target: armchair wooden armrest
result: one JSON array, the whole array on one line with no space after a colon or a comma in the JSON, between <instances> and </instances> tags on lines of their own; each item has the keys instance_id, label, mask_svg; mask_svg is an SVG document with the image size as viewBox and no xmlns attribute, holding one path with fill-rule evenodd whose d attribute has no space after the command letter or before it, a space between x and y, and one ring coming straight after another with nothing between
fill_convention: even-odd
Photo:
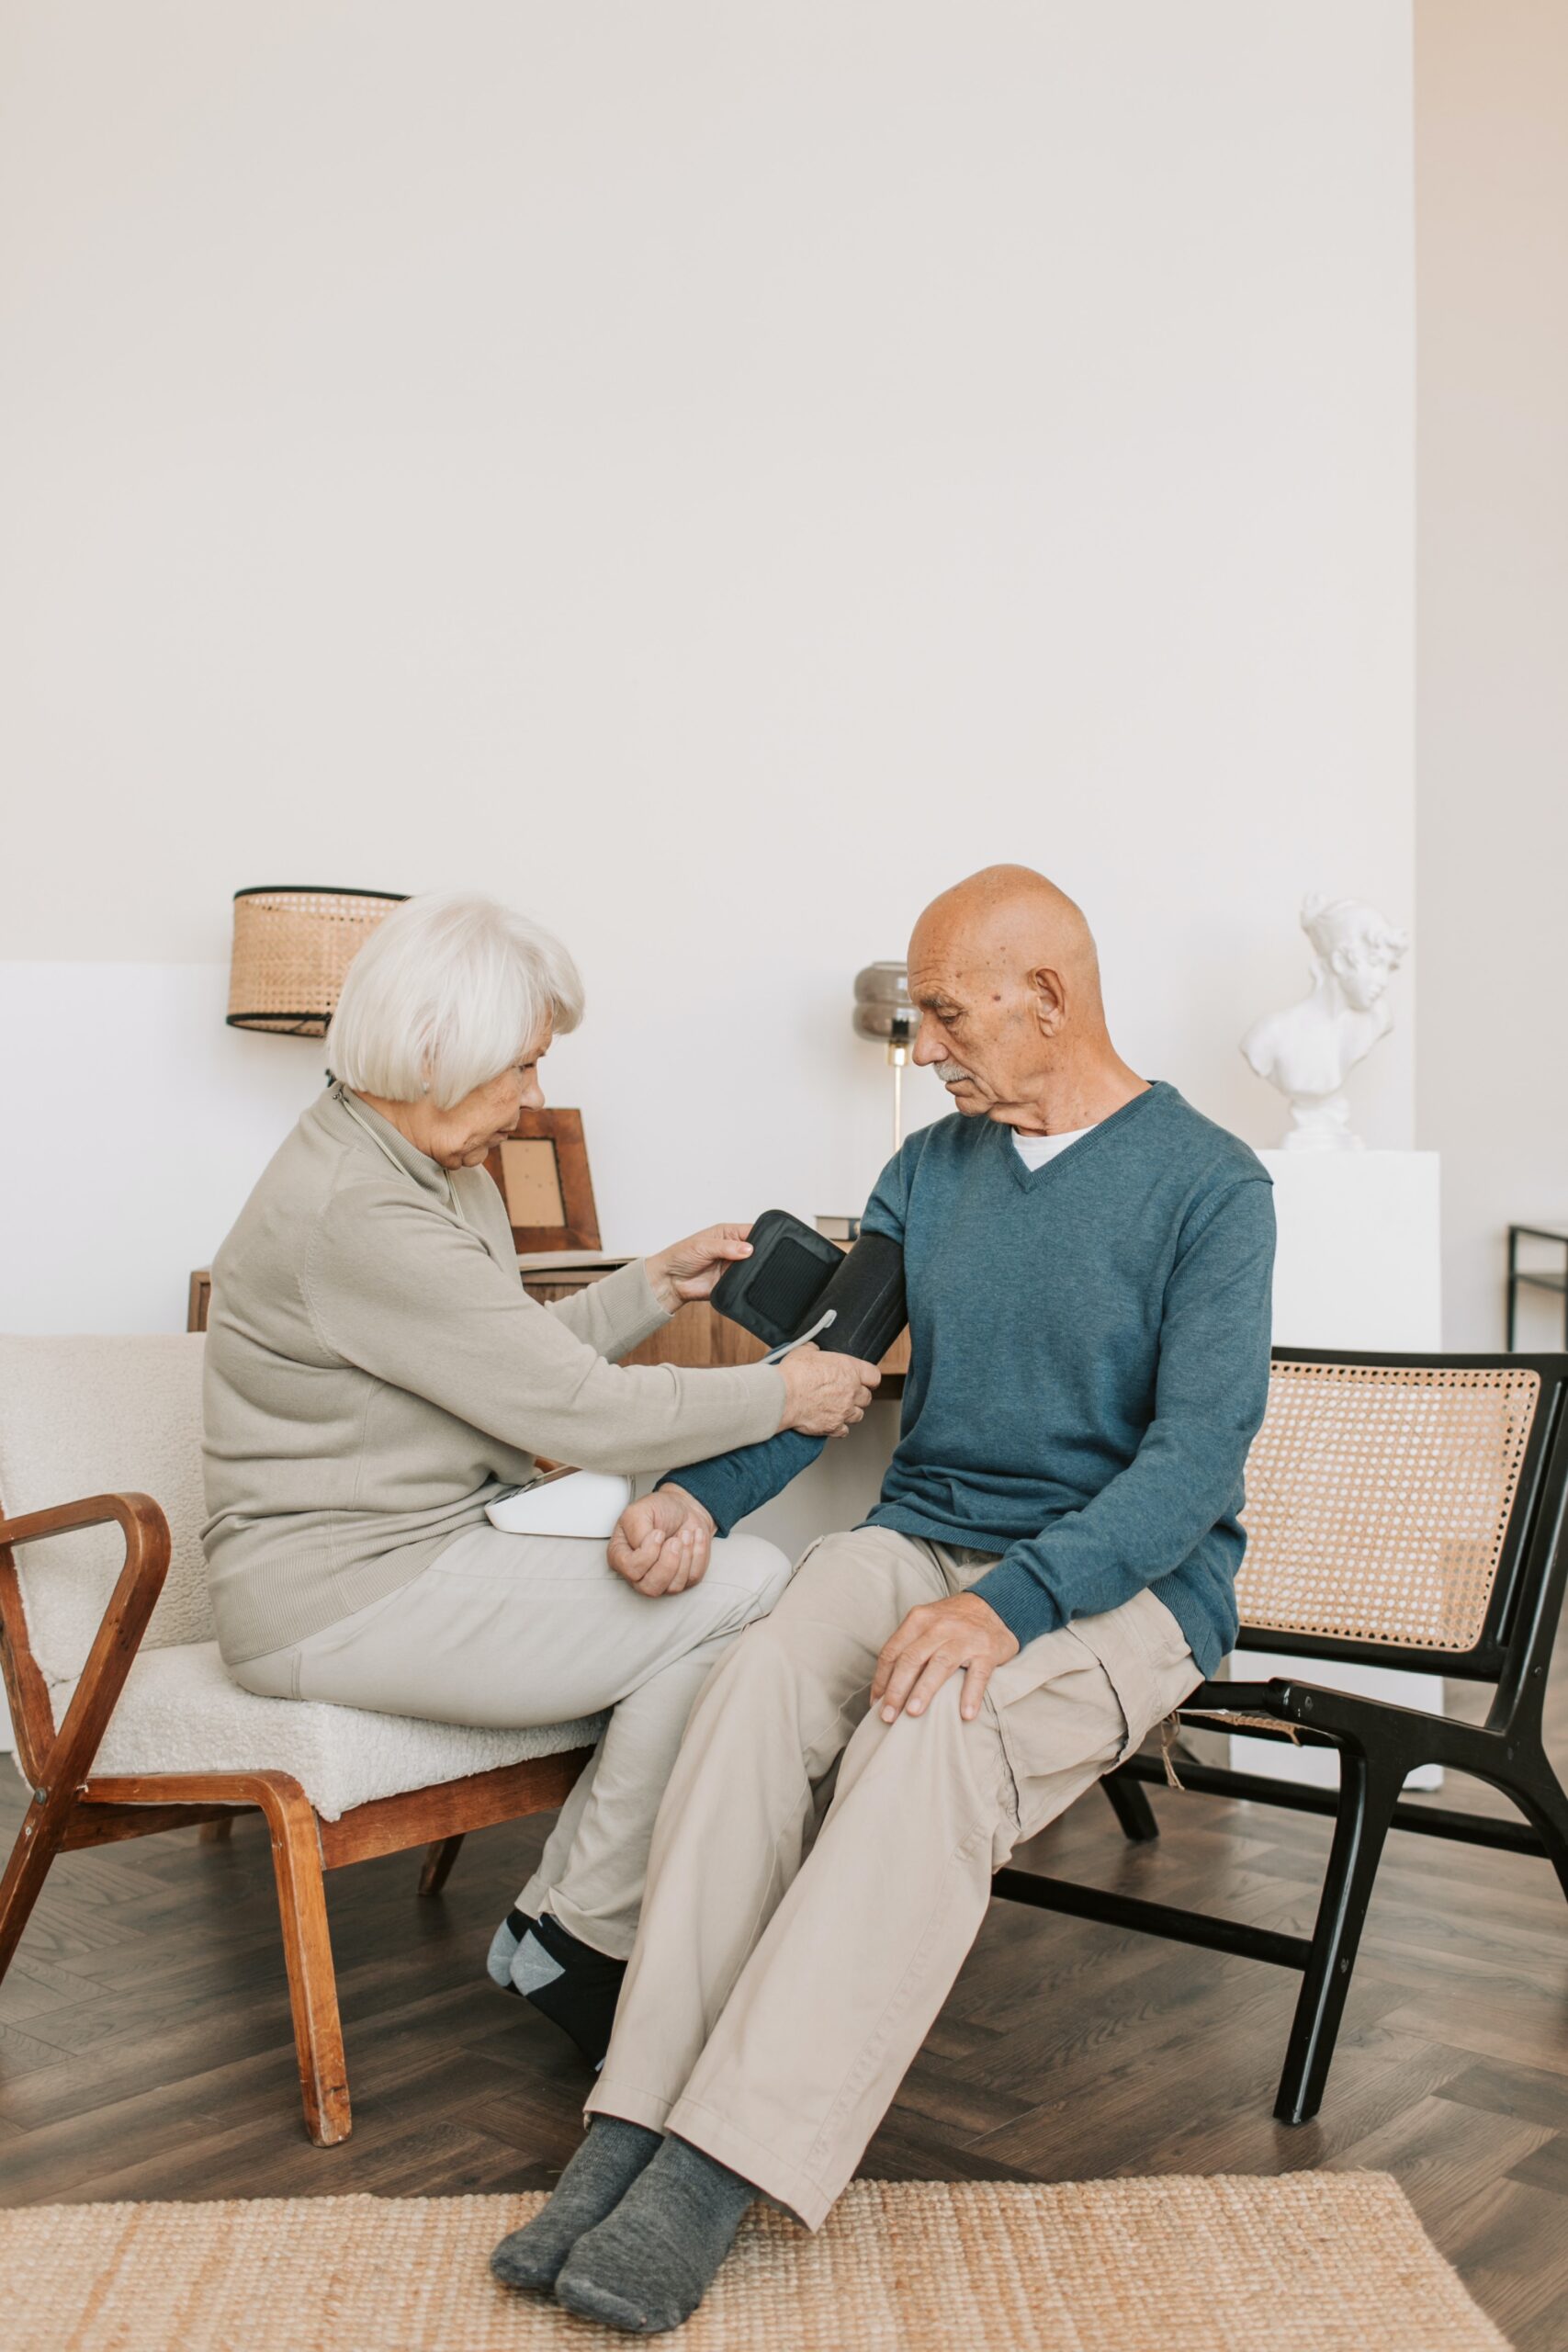
<instances>
[{"instance_id":1,"label":"armchair wooden armrest","mask_svg":"<svg viewBox=\"0 0 1568 2352\"><path fill-rule=\"evenodd\" d=\"M68 1809L73 1794L87 1773L159 1596L169 1566L171 1542L167 1521L159 1505L145 1494L134 1491L93 1497L11 1519L0 1519L0 1654L21 1762L52 1826L54 1815ZM48 1690L29 1642L12 1546L110 1521L120 1526L125 1541L125 1560L62 1724L56 1732ZM43 1824L28 1822L36 1836Z\"/></svg>"}]
</instances>

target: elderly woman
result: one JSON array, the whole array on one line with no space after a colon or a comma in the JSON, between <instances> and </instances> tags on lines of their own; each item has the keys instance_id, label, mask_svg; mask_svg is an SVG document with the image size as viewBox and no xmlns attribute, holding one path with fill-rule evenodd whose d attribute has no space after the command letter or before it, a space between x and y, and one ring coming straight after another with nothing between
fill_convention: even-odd
<instances>
[{"instance_id":1,"label":"elderly woman","mask_svg":"<svg viewBox=\"0 0 1568 2352\"><path fill-rule=\"evenodd\" d=\"M552 936L486 899L451 892L412 899L389 916L352 964L327 1044L337 1081L306 1112L263 1174L215 1261L205 1374L206 1545L220 1644L230 1672L246 1690L475 1725L527 1726L610 1709L609 1724L491 1954L491 1973L566 2028L592 2061L602 2056L635 1931L652 1822L695 1694L717 1657L782 1591L789 1565L771 1544L743 1533L714 1546L711 1566L666 1554L639 1588L611 1570L604 1541L503 1533L486 1520L487 1502L533 1475L536 1454L616 1472L663 1471L791 1429L831 1435L862 1417L875 1373L807 1347L775 1364L699 1371L618 1366L620 1358L749 1250L742 1226L715 1226L546 1307L524 1293L503 1203L482 1161L541 1094L537 1068L555 1033L576 1025L583 999L573 962Z\"/></svg>"}]
</instances>

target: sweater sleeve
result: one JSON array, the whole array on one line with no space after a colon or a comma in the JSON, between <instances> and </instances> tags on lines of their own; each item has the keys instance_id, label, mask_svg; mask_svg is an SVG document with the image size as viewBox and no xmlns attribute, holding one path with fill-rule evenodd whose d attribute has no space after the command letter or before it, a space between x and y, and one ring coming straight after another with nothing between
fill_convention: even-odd
<instances>
[{"instance_id":1,"label":"sweater sleeve","mask_svg":"<svg viewBox=\"0 0 1568 2352\"><path fill-rule=\"evenodd\" d=\"M318 1218L300 1280L304 1302L322 1347L379 1380L405 1389L511 1446L585 1467L631 1472L702 1459L723 1448L758 1442L777 1428L785 1398L778 1369L761 1364L730 1369L617 1366L523 1291L468 1227L396 1186L370 1182L345 1187L334 1194Z\"/></svg>"},{"instance_id":2,"label":"sweater sleeve","mask_svg":"<svg viewBox=\"0 0 1568 2352\"><path fill-rule=\"evenodd\" d=\"M695 1497L712 1515L718 1533L726 1536L739 1521L774 1498L822 1453L826 1440L786 1429L766 1441L682 1471L672 1481ZM887 1164L869 1201L862 1223L862 1232L885 1234L902 1243L904 1232L905 1171L902 1152Z\"/></svg>"},{"instance_id":3,"label":"sweater sleeve","mask_svg":"<svg viewBox=\"0 0 1568 2352\"><path fill-rule=\"evenodd\" d=\"M1182 1249L1167 1284L1160 1331L1154 1416L1131 1463L1081 1510L1066 1515L1035 1538L1015 1543L971 1589L1000 1616L1021 1645L1075 1618L1112 1610L1178 1567L1215 1524L1240 1507L1245 1461L1267 1405L1275 1225L1270 1185L1260 1177L1242 1179L1221 1195Z\"/></svg>"},{"instance_id":4,"label":"sweater sleeve","mask_svg":"<svg viewBox=\"0 0 1568 2352\"><path fill-rule=\"evenodd\" d=\"M643 1261L637 1260L599 1280L588 1283L548 1305L547 1310L558 1323L611 1362L623 1356L668 1322L670 1316L654 1293Z\"/></svg>"}]
</instances>

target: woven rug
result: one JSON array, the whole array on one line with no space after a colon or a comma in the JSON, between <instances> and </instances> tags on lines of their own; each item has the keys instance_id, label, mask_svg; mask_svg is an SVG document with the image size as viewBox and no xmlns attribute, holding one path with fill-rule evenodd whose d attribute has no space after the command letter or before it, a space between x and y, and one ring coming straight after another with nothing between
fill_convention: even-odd
<instances>
[{"instance_id":1,"label":"woven rug","mask_svg":"<svg viewBox=\"0 0 1568 2352\"><path fill-rule=\"evenodd\" d=\"M1507 2352L1426 2236L1399 2188L1387 2175L1306 2173L1279 2178L1151 2178L1078 2185L855 2183L815 2238L766 2209L754 2211L703 2308L678 2335L684 2352ZM608 2351L628 2340L495 2285L486 2268L491 2245L543 2201L537 2195L396 2200L360 2196L305 2199L39 2207L0 2213L0 2335L9 2352L471 2352Z\"/></svg>"}]
</instances>

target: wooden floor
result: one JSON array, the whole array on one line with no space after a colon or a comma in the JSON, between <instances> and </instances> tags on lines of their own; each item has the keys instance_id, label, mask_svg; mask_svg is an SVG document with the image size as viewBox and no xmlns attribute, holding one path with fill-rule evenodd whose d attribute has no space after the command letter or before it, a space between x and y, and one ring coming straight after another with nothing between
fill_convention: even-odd
<instances>
[{"instance_id":1,"label":"wooden floor","mask_svg":"<svg viewBox=\"0 0 1568 2352\"><path fill-rule=\"evenodd\" d=\"M1319 2165L1388 2169L1403 2183L1430 2233L1520 2352L1568 2348L1568 1908L1546 1864L1406 1836L1394 1839L1376 1898L1322 2119L1291 2131L1269 2114L1295 1976L999 1903L863 2167L880 2177L1078 2178L1179 2171L1266 2173ZM496 1830L468 1840L443 1897L418 1901L412 1856L356 1866L328 1880L355 2118L349 2143L319 2153L302 2137L266 1842L254 1816L223 1846L200 1846L188 1831L58 1862L0 1996L0 2202L547 2188L578 2141L584 2078L571 2048L522 2004L501 1998L482 1978L484 1950L540 1841L537 1829ZM1309 1817L1157 1792L1164 1835L1157 1849L1128 1849L1097 1792L1020 1859L1299 1932L1309 1927L1327 1829ZM1553 1754L1568 1761L1568 1679L1560 1662L1553 1695ZM21 1813L20 1784L6 1771L0 1832L7 1848Z\"/></svg>"}]
</instances>

